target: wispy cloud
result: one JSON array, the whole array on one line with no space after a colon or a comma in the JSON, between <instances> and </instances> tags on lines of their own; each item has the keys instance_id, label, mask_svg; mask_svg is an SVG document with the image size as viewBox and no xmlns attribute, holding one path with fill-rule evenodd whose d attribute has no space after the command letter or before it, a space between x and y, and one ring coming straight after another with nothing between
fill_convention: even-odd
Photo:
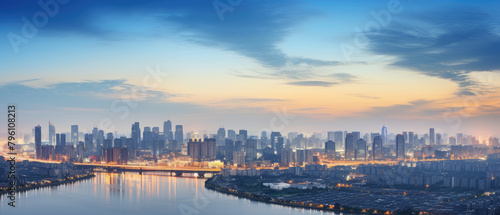
<instances>
[{"instance_id":1,"label":"wispy cloud","mask_svg":"<svg viewBox=\"0 0 500 215\"><path fill-rule=\"evenodd\" d=\"M373 99L380 99L380 97L374 96L369 96L361 94L349 94L349 95L362 98Z\"/></svg>"},{"instance_id":2,"label":"wispy cloud","mask_svg":"<svg viewBox=\"0 0 500 215\"><path fill-rule=\"evenodd\" d=\"M334 82L320 81L297 81L293 82L290 82L286 83L287 85L302 86L315 86L324 87L328 87L339 84L338 82Z\"/></svg>"},{"instance_id":3,"label":"wispy cloud","mask_svg":"<svg viewBox=\"0 0 500 215\"><path fill-rule=\"evenodd\" d=\"M442 78L455 82L460 86L457 95L475 95L473 88L479 84L468 75L473 71L498 71L500 67L500 62L497 58L500 54L500 36L495 30L495 22L490 15L474 8L453 8L430 13L409 15L405 19L395 20L386 28L377 33L369 34L370 41L369 50L376 54L393 56L397 59L392 65L408 68L429 76Z\"/></svg>"}]
</instances>

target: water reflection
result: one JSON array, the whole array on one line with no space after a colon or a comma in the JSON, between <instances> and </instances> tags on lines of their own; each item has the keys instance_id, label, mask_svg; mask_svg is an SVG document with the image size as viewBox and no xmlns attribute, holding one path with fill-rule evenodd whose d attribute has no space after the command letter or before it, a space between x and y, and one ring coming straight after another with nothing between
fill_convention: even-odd
<instances>
[{"instance_id":1,"label":"water reflection","mask_svg":"<svg viewBox=\"0 0 500 215\"><path fill-rule=\"evenodd\" d=\"M114 214L127 215L138 214L215 214L219 215L230 214L246 215L255 214L308 214L317 215L334 213L300 209L257 202L211 191L204 189L204 183L205 179L163 176L152 173L143 175L135 173L97 173L96 177L77 183L22 192L17 194L16 208L12 208L6 204L10 201L3 196L0 200L0 214L30 215L35 214L39 215L66 214L86 215L91 214L104 214L109 215Z\"/></svg>"}]
</instances>

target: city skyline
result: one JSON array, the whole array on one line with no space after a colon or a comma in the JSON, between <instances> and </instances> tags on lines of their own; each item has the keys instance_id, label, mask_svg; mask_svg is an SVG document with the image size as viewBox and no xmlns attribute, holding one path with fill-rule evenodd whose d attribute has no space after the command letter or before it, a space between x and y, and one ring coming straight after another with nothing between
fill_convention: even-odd
<instances>
[{"instance_id":1,"label":"city skyline","mask_svg":"<svg viewBox=\"0 0 500 215\"><path fill-rule=\"evenodd\" d=\"M500 3L493 1L450 1L444 2L392 1L363 1L338 3L315 1L295 1L279 2L243 1L230 6L232 10L222 11L211 2L195 1L153 1L149 3L73 2L47 7L35 4L25 7L19 2L13 2L1 10L0 33L7 36L0 42L5 75L0 82L1 104L16 103L20 112L18 121L20 130L28 133L34 125L51 120L58 128L66 128L77 123L82 128L100 127L125 133L134 121L161 127L162 118L182 123L187 131L194 130L215 129L220 125L235 129L246 128L252 133L275 130L272 124L284 132L295 131L308 133L333 130L356 130L377 133L380 126L385 125L395 132L410 130L421 133L431 127L443 133L469 133L484 138L499 135L496 127L500 121L499 64L497 60L500 34L497 24L500 17L494 9ZM47 23L40 23L31 19L40 11L46 14ZM430 9L440 16L424 16ZM6 130L2 123L0 135Z\"/></svg>"}]
</instances>

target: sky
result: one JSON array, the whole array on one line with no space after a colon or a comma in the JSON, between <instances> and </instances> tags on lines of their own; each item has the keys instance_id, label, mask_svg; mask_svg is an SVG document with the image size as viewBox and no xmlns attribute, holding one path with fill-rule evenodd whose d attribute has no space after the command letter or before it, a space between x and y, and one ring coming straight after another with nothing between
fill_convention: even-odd
<instances>
[{"instance_id":1,"label":"sky","mask_svg":"<svg viewBox=\"0 0 500 215\"><path fill-rule=\"evenodd\" d=\"M386 124L391 134L406 131L425 133L432 127L438 132L452 135L461 132L475 135L483 139L500 134L500 92L500 3L496 1L432 1L414 0L346 1L290 0L285 1L255 0L153 0L149 1L73 0L6 0L0 10L0 69L0 106L17 105L17 129L28 134L36 124L40 124L45 138L49 120L55 125L57 132L69 132L71 124L78 124L81 131L88 132L95 126L105 130L129 134L132 122L140 121L141 126L161 126L165 120L184 125L184 131L205 131L214 134L219 127L230 129L247 129L253 135L261 131L300 132L307 133L340 130L368 132L378 132ZM0 133L4 137L7 125L1 123ZM6 113L0 116L6 121Z\"/></svg>"}]
</instances>

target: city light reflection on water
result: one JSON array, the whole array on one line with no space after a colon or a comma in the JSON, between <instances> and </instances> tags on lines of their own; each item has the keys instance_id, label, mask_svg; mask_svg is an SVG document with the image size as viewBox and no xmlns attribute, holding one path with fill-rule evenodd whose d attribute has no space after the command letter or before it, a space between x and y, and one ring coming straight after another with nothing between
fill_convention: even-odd
<instances>
[{"instance_id":1,"label":"city light reflection on water","mask_svg":"<svg viewBox=\"0 0 500 215\"><path fill-rule=\"evenodd\" d=\"M134 173L97 173L96 177L72 184L44 188L17 193L16 208L7 205L9 201L4 194L0 199L0 214L32 215L59 214L85 215L92 214L104 214L108 215L115 214L125 215L140 214L212 214L222 215L227 214L249 215L260 214L306 214L317 215L334 213L294 208L257 202L211 191L204 188L204 179L189 177L174 177L153 173L141 175Z\"/></svg>"}]
</instances>

